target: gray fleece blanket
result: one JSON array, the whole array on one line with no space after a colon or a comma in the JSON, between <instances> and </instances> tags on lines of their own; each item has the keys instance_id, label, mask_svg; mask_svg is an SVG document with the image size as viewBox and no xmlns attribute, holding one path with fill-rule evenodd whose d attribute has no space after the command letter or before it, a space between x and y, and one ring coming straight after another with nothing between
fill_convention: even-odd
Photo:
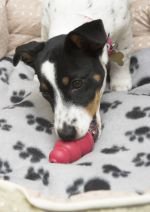
<instances>
[{"instance_id":1,"label":"gray fleece blanket","mask_svg":"<svg viewBox=\"0 0 150 212\"><path fill-rule=\"evenodd\" d=\"M42 192L43 194L53 196L59 198L68 198L73 195L83 192L94 190L130 191L141 193L150 189L150 93L150 49L144 49L131 57L130 69L132 74L134 88L128 92L105 92L102 99L101 109L101 113L103 125L102 135L99 140L95 143L94 150L74 163L65 165L61 164L50 164L48 161L48 156L54 145L56 139L53 130L53 115L49 104L42 96L39 91L39 83L33 79L34 75L33 70L21 62L17 67L13 67L11 59L5 58L0 61L0 178L11 181L31 189Z\"/></svg>"}]
</instances>

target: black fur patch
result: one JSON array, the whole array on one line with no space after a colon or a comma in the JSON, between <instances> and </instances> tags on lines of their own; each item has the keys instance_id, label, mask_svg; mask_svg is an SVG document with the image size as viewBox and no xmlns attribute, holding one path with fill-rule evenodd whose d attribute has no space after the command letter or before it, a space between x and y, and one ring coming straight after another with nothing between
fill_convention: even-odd
<instances>
[{"instance_id":1,"label":"black fur patch","mask_svg":"<svg viewBox=\"0 0 150 212\"><path fill-rule=\"evenodd\" d=\"M107 41L107 37L102 20L98 19L84 24L75 29L66 35L61 35L54 37L46 42L31 42L27 44L17 47L13 62L15 66L21 59L28 65L35 69L35 72L38 76L41 86L47 79L41 73L41 64L46 61L48 61L54 65L55 70L56 82L58 87L61 91L64 101L69 102L73 104L78 105L85 107L94 99L96 91L101 89L105 76L105 72L101 63L100 64L99 56L102 54L103 48ZM49 82L47 93L41 91L43 95L50 103L50 104L55 104L55 90ZM72 85L74 80L82 80L82 86L76 90ZM67 76L71 79L67 86L62 83L62 79ZM95 74L100 75L100 80L96 81L93 77ZM17 101L21 98L21 94L18 99L13 97L13 101ZM88 6L92 6L91 2L89 2ZM53 109L56 108L52 105Z\"/></svg>"}]
</instances>

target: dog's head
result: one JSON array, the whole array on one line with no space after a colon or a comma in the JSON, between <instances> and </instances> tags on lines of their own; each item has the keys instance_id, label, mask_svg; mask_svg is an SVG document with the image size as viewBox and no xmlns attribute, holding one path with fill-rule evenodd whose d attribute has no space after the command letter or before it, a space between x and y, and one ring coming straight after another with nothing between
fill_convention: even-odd
<instances>
[{"instance_id":1,"label":"dog's head","mask_svg":"<svg viewBox=\"0 0 150 212\"><path fill-rule=\"evenodd\" d=\"M20 59L28 65L34 68L40 82L40 90L42 94L51 104L54 112L54 124L55 130L59 137L65 140L80 138L85 135L89 128L91 122L99 109L100 99L102 92L105 79L105 68L101 59L104 47L107 41L106 35L103 24L101 20L97 20L82 25L66 35L61 35L53 38L45 42L37 43L39 42L33 42L17 47L14 57L14 65L17 65Z\"/></svg>"}]
</instances>

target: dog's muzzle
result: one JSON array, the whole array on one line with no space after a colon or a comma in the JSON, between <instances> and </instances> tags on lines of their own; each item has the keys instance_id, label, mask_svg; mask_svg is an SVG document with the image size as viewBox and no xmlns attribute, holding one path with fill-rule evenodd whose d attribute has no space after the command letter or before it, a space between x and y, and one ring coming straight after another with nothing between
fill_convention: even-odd
<instances>
[{"instance_id":1,"label":"dog's muzzle","mask_svg":"<svg viewBox=\"0 0 150 212\"><path fill-rule=\"evenodd\" d=\"M69 141L73 140L76 140L77 134L76 128L73 126L69 125L68 126L65 122L62 129L57 131L58 135L62 140L66 141L71 140ZM98 137L99 133L98 126L95 118L94 117L91 123L88 131L92 134L94 141L96 141Z\"/></svg>"},{"instance_id":2,"label":"dog's muzzle","mask_svg":"<svg viewBox=\"0 0 150 212\"><path fill-rule=\"evenodd\" d=\"M74 140L75 139L77 134L76 130L74 126L68 125L65 123L64 122L63 127L60 131L60 128L57 132L59 137L64 140Z\"/></svg>"}]
</instances>

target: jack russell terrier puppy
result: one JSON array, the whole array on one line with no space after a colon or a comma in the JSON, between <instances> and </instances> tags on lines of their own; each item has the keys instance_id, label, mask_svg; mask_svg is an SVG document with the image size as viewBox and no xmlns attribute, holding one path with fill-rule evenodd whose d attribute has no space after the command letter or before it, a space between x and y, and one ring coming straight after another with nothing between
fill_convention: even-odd
<instances>
[{"instance_id":1,"label":"jack russell terrier puppy","mask_svg":"<svg viewBox=\"0 0 150 212\"><path fill-rule=\"evenodd\" d=\"M57 135L64 140L69 140L78 139L84 136L87 132L93 120L95 120L101 133L100 106L101 98L105 88L107 72L107 64L110 63L110 89L117 91L126 91L131 89L132 84L129 69L129 55L132 43L132 37L129 4L129 0L107 0L103 1L93 0L44 0L42 24L42 35L45 42L33 42L17 47L14 57L14 65L18 64L19 60L23 61L34 69L38 77L40 84L40 90L42 94L50 103L53 109L54 115L54 127ZM115 45L111 44L112 40Z\"/></svg>"}]
</instances>

